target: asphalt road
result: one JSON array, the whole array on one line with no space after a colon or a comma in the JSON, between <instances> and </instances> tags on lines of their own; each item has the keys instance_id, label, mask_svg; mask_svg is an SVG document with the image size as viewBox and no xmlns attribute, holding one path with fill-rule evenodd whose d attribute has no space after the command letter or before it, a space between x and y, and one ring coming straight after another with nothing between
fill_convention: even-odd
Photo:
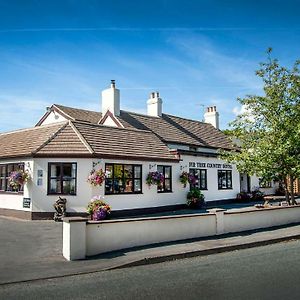
<instances>
[{"instance_id":1,"label":"asphalt road","mask_svg":"<svg viewBox=\"0 0 300 300\"><path fill-rule=\"evenodd\" d=\"M100 272L86 275L80 275L56 279L36 281L29 283L20 283L0 286L0 299L102 299L244 299L300 299L300 241L293 241L284 243L201 257L180 260L152 265L109 271Z\"/></svg>"}]
</instances>

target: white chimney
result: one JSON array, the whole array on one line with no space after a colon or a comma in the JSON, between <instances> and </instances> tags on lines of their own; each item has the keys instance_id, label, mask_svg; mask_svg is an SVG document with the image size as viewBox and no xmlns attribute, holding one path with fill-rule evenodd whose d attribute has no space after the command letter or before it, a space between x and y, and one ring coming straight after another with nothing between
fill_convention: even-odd
<instances>
[{"instance_id":1,"label":"white chimney","mask_svg":"<svg viewBox=\"0 0 300 300\"><path fill-rule=\"evenodd\" d=\"M207 123L212 124L215 128L219 129L219 114L216 109L216 106L210 106L212 107L207 107L207 109L204 115L204 122Z\"/></svg>"},{"instance_id":2,"label":"white chimney","mask_svg":"<svg viewBox=\"0 0 300 300\"><path fill-rule=\"evenodd\" d=\"M148 101L147 102L147 114L150 116L161 117L162 115L162 100L159 96L159 92L152 92Z\"/></svg>"},{"instance_id":3,"label":"white chimney","mask_svg":"<svg viewBox=\"0 0 300 300\"><path fill-rule=\"evenodd\" d=\"M111 87L102 91L102 115L103 115L109 110L113 115L118 116L120 115L120 90L115 88L115 80L111 80Z\"/></svg>"}]
</instances>

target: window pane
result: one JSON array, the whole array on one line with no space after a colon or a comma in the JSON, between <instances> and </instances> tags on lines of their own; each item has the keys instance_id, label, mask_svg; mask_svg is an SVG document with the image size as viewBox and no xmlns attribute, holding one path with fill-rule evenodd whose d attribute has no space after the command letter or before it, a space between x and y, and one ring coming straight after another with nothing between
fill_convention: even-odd
<instances>
[{"instance_id":1,"label":"window pane","mask_svg":"<svg viewBox=\"0 0 300 300\"><path fill-rule=\"evenodd\" d=\"M137 178L141 178L141 166L134 166L134 177Z\"/></svg>"},{"instance_id":2,"label":"window pane","mask_svg":"<svg viewBox=\"0 0 300 300\"><path fill-rule=\"evenodd\" d=\"M0 179L0 190L5 191L5 179Z\"/></svg>"},{"instance_id":3,"label":"window pane","mask_svg":"<svg viewBox=\"0 0 300 300\"><path fill-rule=\"evenodd\" d=\"M52 164L51 163L50 176L53 177L59 177L61 174L61 170L60 165Z\"/></svg>"},{"instance_id":4,"label":"window pane","mask_svg":"<svg viewBox=\"0 0 300 300\"><path fill-rule=\"evenodd\" d=\"M66 178L71 178L72 176L72 164L63 164L63 177Z\"/></svg>"},{"instance_id":5,"label":"window pane","mask_svg":"<svg viewBox=\"0 0 300 300\"><path fill-rule=\"evenodd\" d=\"M113 187L114 193L120 193L124 191L123 182L121 178L117 179L119 178L114 178L113 183Z\"/></svg>"},{"instance_id":6,"label":"window pane","mask_svg":"<svg viewBox=\"0 0 300 300\"><path fill-rule=\"evenodd\" d=\"M129 178L130 178L134 177L131 175L133 175L133 171L132 167L133 169L132 165L124 165L124 176L125 180Z\"/></svg>"},{"instance_id":7,"label":"window pane","mask_svg":"<svg viewBox=\"0 0 300 300\"><path fill-rule=\"evenodd\" d=\"M113 174L113 166L111 165L106 165L106 169L105 172L106 178L112 178Z\"/></svg>"},{"instance_id":8,"label":"window pane","mask_svg":"<svg viewBox=\"0 0 300 300\"><path fill-rule=\"evenodd\" d=\"M114 178L119 180L123 178L123 165L114 165Z\"/></svg>"},{"instance_id":9,"label":"window pane","mask_svg":"<svg viewBox=\"0 0 300 300\"><path fill-rule=\"evenodd\" d=\"M171 178L171 167L165 167L165 175L164 173L165 178Z\"/></svg>"},{"instance_id":10,"label":"window pane","mask_svg":"<svg viewBox=\"0 0 300 300\"><path fill-rule=\"evenodd\" d=\"M50 182L50 192L53 193L61 193L61 187L60 180L58 179L51 179Z\"/></svg>"},{"instance_id":11,"label":"window pane","mask_svg":"<svg viewBox=\"0 0 300 300\"><path fill-rule=\"evenodd\" d=\"M140 192L141 190L141 180L134 180L134 191L136 192Z\"/></svg>"},{"instance_id":12,"label":"window pane","mask_svg":"<svg viewBox=\"0 0 300 300\"><path fill-rule=\"evenodd\" d=\"M13 164L12 166L11 164L7 166L7 175L8 177L13 170Z\"/></svg>"},{"instance_id":13,"label":"window pane","mask_svg":"<svg viewBox=\"0 0 300 300\"><path fill-rule=\"evenodd\" d=\"M171 180L169 179L165 179L165 191L170 191L171 189Z\"/></svg>"},{"instance_id":14,"label":"window pane","mask_svg":"<svg viewBox=\"0 0 300 300\"><path fill-rule=\"evenodd\" d=\"M113 191L113 180L111 179L106 179L105 182L105 193L112 193Z\"/></svg>"},{"instance_id":15,"label":"window pane","mask_svg":"<svg viewBox=\"0 0 300 300\"><path fill-rule=\"evenodd\" d=\"M5 166L0 166L0 177L5 177L6 175L6 170Z\"/></svg>"},{"instance_id":16,"label":"window pane","mask_svg":"<svg viewBox=\"0 0 300 300\"><path fill-rule=\"evenodd\" d=\"M75 179L71 179L73 180L67 180L63 181L63 194L75 194Z\"/></svg>"},{"instance_id":17,"label":"window pane","mask_svg":"<svg viewBox=\"0 0 300 300\"><path fill-rule=\"evenodd\" d=\"M126 181L125 179L125 187L124 191L125 193L130 192L134 191L133 190L133 185L132 185L133 183L131 179L127 179Z\"/></svg>"}]
</instances>

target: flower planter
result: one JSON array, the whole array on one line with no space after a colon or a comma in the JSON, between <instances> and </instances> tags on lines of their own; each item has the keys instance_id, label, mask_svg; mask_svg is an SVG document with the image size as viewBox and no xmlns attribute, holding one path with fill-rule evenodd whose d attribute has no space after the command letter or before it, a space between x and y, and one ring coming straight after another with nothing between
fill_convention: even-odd
<instances>
[{"instance_id":1,"label":"flower planter","mask_svg":"<svg viewBox=\"0 0 300 300\"><path fill-rule=\"evenodd\" d=\"M103 220L107 218L107 211L104 209L99 209L99 210L94 212L91 216L92 216L92 220L97 221Z\"/></svg>"}]
</instances>

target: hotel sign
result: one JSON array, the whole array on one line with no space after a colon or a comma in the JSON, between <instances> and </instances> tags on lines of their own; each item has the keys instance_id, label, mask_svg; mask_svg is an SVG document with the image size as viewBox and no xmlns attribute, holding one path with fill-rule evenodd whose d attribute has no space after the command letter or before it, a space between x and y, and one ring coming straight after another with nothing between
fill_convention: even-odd
<instances>
[{"instance_id":1,"label":"hotel sign","mask_svg":"<svg viewBox=\"0 0 300 300\"><path fill-rule=\"evenodd\" d=\"M227 169L232 169L232 165L230 164L211 163L204 163L200 162L194 163L196 162L190 162L189 165L190 168L210 168Z\"/></svg>"}]
</instances>

